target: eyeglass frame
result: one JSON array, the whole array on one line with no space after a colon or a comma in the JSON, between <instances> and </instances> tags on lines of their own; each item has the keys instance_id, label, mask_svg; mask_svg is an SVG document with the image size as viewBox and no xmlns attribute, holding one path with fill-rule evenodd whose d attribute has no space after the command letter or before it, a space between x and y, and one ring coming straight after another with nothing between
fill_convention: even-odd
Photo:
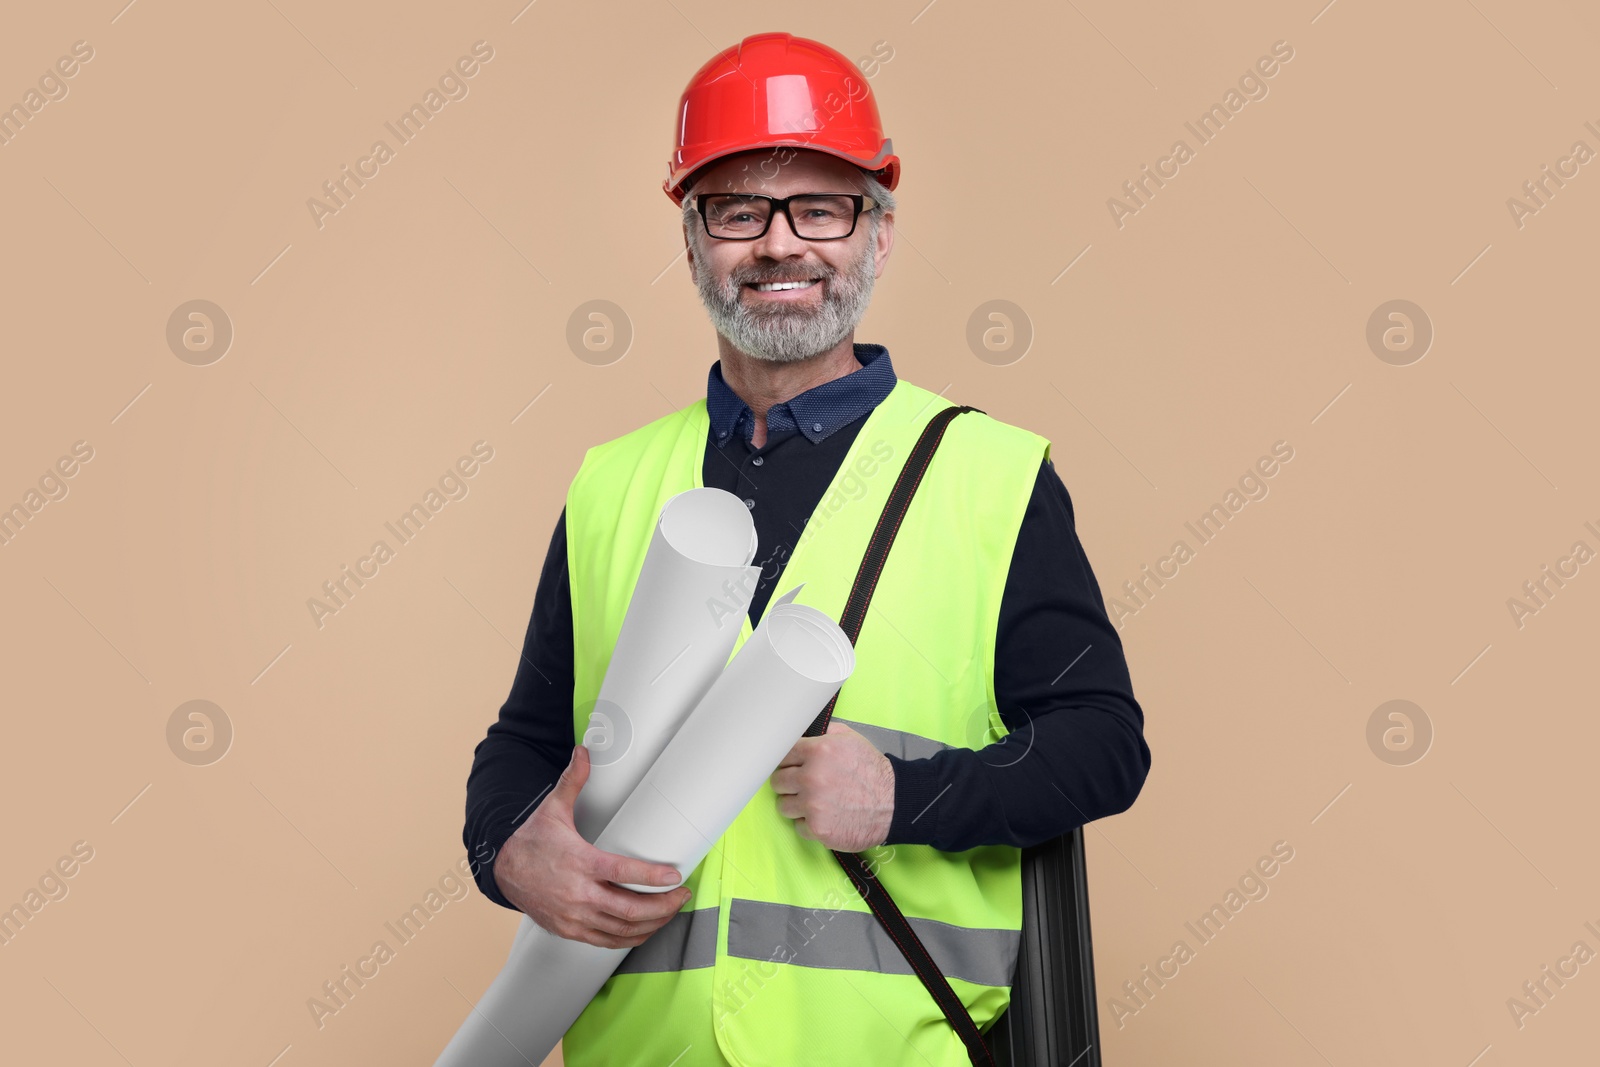
<instances>
[{"instance_id":1,"label":"eyeglass frame","mask_svg":"<svg viewBox=\"0 0 1600 1067\"><path fill-rule=\"evenodd\" d=\"M880 206L876 200L868 194L854 193L809 192L782 198L774 198L763 194L741 193L698 193L691 196L705 232L710 239L729 241L756 241L767 234L780 209L795 236L808 241L830 241L847 239L852 236L862 214ZM855 210L850 229L846 234L835 237L808 237L800 234L790 211L790 202L796 199L819 196L834 196L845 197L851 200ZM707 196L737 196L752 200L765 200L770 205L766 221L761 232L749 237L726 237L711 233L706 214L706 200Z\"/></svg>"}]
</instances>

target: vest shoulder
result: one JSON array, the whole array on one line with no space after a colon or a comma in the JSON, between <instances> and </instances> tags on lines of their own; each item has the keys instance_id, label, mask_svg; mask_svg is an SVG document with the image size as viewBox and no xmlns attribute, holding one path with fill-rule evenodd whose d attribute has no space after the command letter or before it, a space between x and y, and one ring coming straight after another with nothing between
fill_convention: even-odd
<instances>
[{"instance_id":1,"label":"vest shoulder","mask_svg":"<svg viewBox=\"0 0 1600 1067\"><path fill-rule=\"evenodd\" d=\"M1049 439L1023 427L1003 421L985 412L974 410L955 417L946 434L957 434L961 439L985 448L1018 452L1023 454L1038 453L1043 458L1048 457L1050 443ZM909 398L917 405L928 405L928 419L953 402L902 379L908 390Z\"/></svg>"},{"instance_id":2,"label":"vest shoulder","mask_svg":"<svg viewBox=\"0 0 1600 1067\"><path fill-rule=\"evenodd\" d=\"M664 437L675 438L682 428L682 419L696 415L704 405L704 398L682 409L668 413L653 421L626 433L590 447L586 452L572 483L575 488L584 480L594 477L604 479L608 473L632 471L647 452L659 445Z\"/></svg>"}]
</instances>

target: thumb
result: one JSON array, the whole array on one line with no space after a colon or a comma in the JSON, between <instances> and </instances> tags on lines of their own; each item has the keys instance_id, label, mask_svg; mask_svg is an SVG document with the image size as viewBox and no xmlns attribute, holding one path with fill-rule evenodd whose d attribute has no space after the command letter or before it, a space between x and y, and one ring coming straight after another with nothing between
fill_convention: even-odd
<instances>
[{"instance_id":1,"label":"thumb","mask_svg":"<svg viewBox=\"0 0 1600 1067\"><path fill-rule=\"evenodd\" d=\"M560 776L556 785L552 791L550 799L563 810L569 819L576 800L589 775L591 765L587 748L578 744L574 749L569 763Z\"/></svg>"}]
</instances>

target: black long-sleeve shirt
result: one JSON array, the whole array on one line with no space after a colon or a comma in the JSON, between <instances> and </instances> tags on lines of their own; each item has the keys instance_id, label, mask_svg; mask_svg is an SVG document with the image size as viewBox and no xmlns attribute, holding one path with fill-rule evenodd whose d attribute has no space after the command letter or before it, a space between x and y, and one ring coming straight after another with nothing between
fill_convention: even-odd
<instances>
[{"instance_id":1,"label":"black long-sleeve shirt","mask_svg":"<svg viewBox=\"0 0 1600 1067\"><path fill-rule=\"evenodd\" d=\"M949 748L916 760L887 754L895 774L895 806L886 844L923 844L953 852L991 843L1027 847L1130 807L1147 777L1150 756L1122 647L1075 529L1072 500L1048 459L1042 463L1018 534L997 621L994 684L999 713L1010 734L985 748ZM807 391L769 410L767 443L753 447L753 414L722 378L719 360L708 373L707 407L711 422L703 463L703 484L733 492L752 509L763 570L748 613L758 623L785 562L869 413L896 383L886 348L859 343L854 348L862 369ZM479 888L493 901L512 908L495 884L490 859L555 782L577 743L572 722L573 636L564 510L551 537L517 671L508 698L477 749L468 781L464 843L475 860Z\"/></svg>"}]
</instances>

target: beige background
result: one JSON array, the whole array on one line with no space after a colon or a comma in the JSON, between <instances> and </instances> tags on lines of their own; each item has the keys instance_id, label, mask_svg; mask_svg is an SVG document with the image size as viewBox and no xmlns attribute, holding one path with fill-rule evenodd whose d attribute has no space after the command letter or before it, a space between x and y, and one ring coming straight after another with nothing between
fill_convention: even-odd
<instances>
[{"instance_id":1,"label":"beige background","mask_svg":"<svg viewBox=\"0 0 1600 1067\"><path fill-rule=\"evenodd\" d=\"M905 168L897 246L858 339L886 343L903 377L1048 436L1105 595L1155 561L1278 440L1295 458L1122 629L1154 762L1138 804L1087 832L1106 1063L1557 1065L1593 1060L1600 965L1588 964L1520 1027L1506 1002L1600 927L1592 668L1600 567L1586 566L1519 628L1506 601L1600 525L1594 427L1593 248L1600 182L1591 163L1519 227L1506 202L1600 125L1599 14L1577 1L1166 5L814 2L790 19L710 0L433 4L105 2L13 5L0 38L0 104L19 100L80 39L94 55L0 152L5 228L0 504L19 502L78 440L94 455L0 552L5 750L0 903L18 902L80 840L94 855L0 952L1 1059L24 1064L429 1064L504 960L515 917L473 894L450 903L320 1030L306 1003L461 859L461 806L472 749L508 692L548 537L583 451L700 396L715 343L686 273L676 213L660 191L678 93L700 63L746 34L781 27L881 61L870 80ZM494 57L344 208L317 225L305 204L480 39ZM306 605L480 439L494 459L336 615L316 625ZM223 359L194 367L167 345L168 317L195 298L218 304L235 333ZM1397 298L1420 305L1436 334L1423 359L1392 366L1367 345L1368 318ZM197 698L220 706L234 730L223 760L191 766L168 748L168 719ZM1368 719L1389 699L1414 701L1434 732L1424 759L1393 766L1368 746ZM1185 129L1280 40L1294 58L1203 148ZM1185 931L1279 840L1295 855L1208 946ZM568 348L568 317L596 298L623 308L633 336L623 358ZM1119 229L1106 202L1182 137L1196 156ZM966 340L972 314L995 298L1015 303L1032 344L979 359ZM1112 999L1182 938L1195 957L1120 1027Z\"/></svg>"}]
</instances>

